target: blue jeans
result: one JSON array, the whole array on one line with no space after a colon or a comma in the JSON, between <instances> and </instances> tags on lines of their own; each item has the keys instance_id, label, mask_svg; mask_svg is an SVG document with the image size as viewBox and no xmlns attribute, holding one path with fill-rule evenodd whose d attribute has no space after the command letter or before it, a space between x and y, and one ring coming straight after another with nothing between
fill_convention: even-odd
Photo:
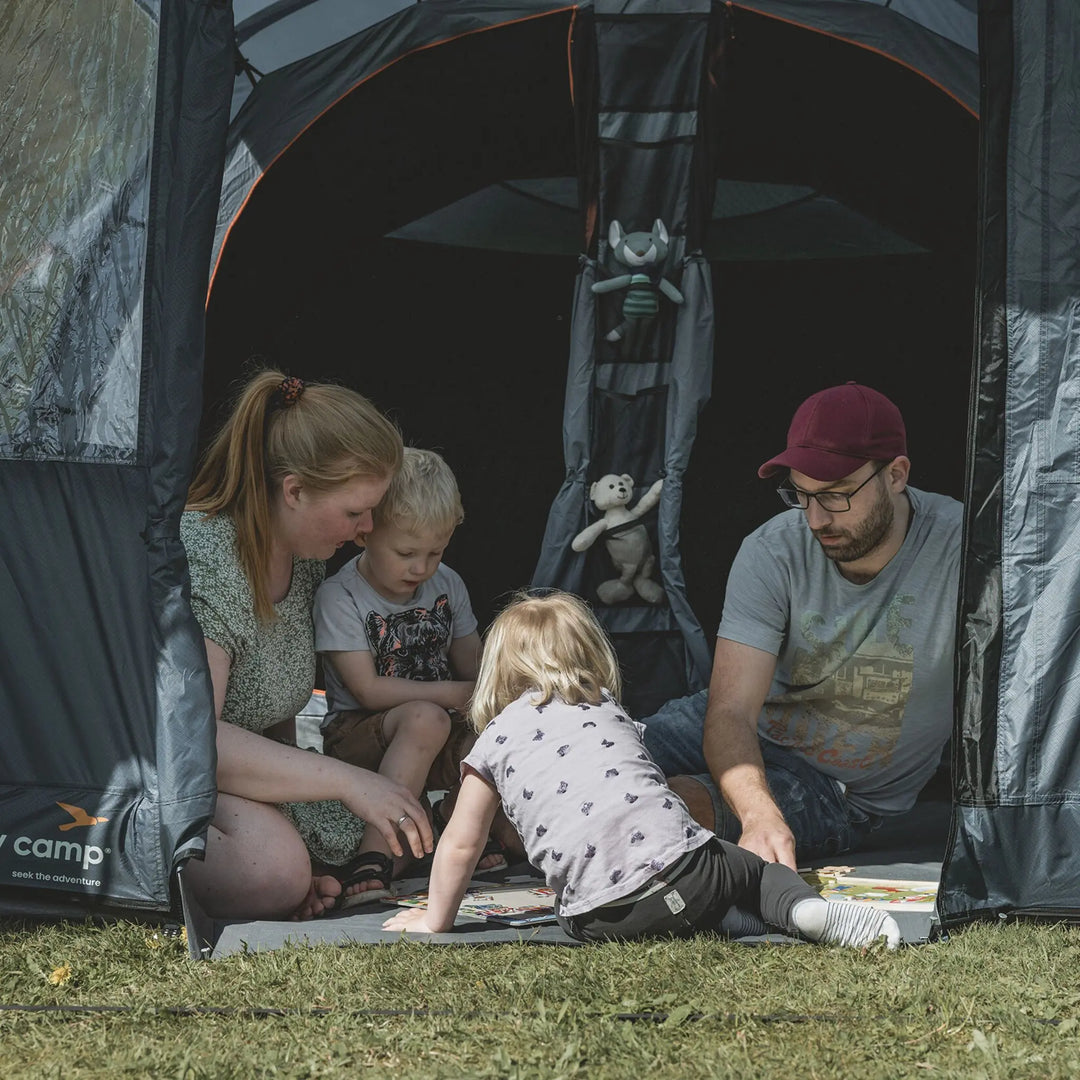
<instances>
[{"instance_id":1,"label":"blue jeans","mask_svg":"<svg viewBox=\"0 0 1080 1080\"><path fill-rule=\"evenodd\" d=\"M766 778L773 798L795 836L797 860L802 861L837 855L856 849L869 833L881 825L882 818L860 809L846 798L842 784L820 772L801 755L760 739ZM702 746L707 690L666 703L656 714L641 721L647 726L644 739L647 750L666 776L688 775L706 787L713 801L716 835L735 844L742 832L740 821L726 805L704 759Z\"/></svg>"}]
</instances>

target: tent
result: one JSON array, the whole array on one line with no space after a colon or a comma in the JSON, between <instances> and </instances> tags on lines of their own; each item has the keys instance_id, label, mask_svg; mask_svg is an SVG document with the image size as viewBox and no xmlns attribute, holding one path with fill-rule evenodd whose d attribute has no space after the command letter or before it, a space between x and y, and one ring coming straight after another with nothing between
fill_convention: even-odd
<instances>
[{"instance_id":1,"label":"tent","mask_svg":"<svg viewBox=\"0 0 1080 1080\"><path fill-rule=\"evenodd\" d=\"M963 127L980 111L978 321L964 490L968 510L960 635L955 822L941 905L946 922L1019 910L1076 912L1079 867L1068 851L1076 786L1070 594L1075 375L1075 154L1065 125L1077 98L1077 15L1059 0L983 3L976 62L974 0L801 0L632 2L255 0L102 0L96 5L20 4L0 30L4 114L17 136L0 144L0 407L0 488L9 511L0 539L0 734L0 912L169 908L176 868L201 851L214 800L212 703L199 634L185 600L186 565L177 529L202 415L204 309L250 221L272 209L275 244L313 233L313 209L275 206L269 178L308 168L345 172L352 206L335 205L334 237L380 236L430 210L509 177L577 175L583 213L563 426L565 478L552 506L532 579L591 593L603 569L598 559L568 557L567 538L587 521L587 482L608 468L666 481L658 516L649 523L667 603L614 609L606 617L642 702L702 684L710 651L684 582L680 521L690 448L712 383L716 301L697 243L712 177L810 185L928 249L976 225L974 200L954 183ZM666 218L685 305L661 311L647 357L623 358L601 336L615 309L595 303L588 285L607 268L606 225L613 216L644 229L656 215ZM312 162L316 134L336 139L333 159ZM934 160L913 150L937 124Z\"/></svg>"}]
</instances>

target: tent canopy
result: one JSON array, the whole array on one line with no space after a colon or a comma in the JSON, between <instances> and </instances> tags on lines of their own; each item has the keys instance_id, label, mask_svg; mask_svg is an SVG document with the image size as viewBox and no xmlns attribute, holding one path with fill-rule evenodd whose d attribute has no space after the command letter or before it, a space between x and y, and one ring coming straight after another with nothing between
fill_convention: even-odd
<instances>
[{"instance_id":1,"label":"tent canopy","mask_svg":"<svg viewBox=\"0 0 1080 1080\"><path fill-rule=\"evenodd\" d=\"M789 259L863 258L875 256L926 253L926 249L909 241L839 203L803 186L720 180L716 182L711 217L706 229L703 253L710 262L779 261ZM484 188L387 233L393 239L529 254L579 255L582 241L576 177L546 177L505 181Z\"/></svg>"}]
</instances>

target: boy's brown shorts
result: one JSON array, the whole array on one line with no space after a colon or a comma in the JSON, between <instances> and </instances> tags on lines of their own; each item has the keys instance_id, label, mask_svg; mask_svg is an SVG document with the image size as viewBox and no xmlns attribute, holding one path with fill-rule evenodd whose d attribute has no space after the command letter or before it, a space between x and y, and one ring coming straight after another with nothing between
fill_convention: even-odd
<instances>
[{"instance_id":1,"label":"boy's brown shorts","mask_svg":"<svg viewBox=\"0 0 1080 1080\"><path fill-rule=\"evenodd\" d=\"M378 771L389 743L384 730L384 721L389 709L370 714L357 710L338 714L323 730L323 751L326 755L372 771ZM434 760L425 783L425 791L449 790L460 782L460 765L475 740L475 732L463 716L456 710L447 710L451 720L451 729L445 744Z\"/></svg>"}]
</instances>

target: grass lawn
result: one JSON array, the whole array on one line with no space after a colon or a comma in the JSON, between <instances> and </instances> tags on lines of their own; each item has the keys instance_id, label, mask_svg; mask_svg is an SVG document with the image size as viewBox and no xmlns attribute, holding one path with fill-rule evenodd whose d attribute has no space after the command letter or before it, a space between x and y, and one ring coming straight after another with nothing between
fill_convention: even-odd
<instances>
[{"instance_id":1,"label":"grass lawn","mask_svg":"<svg viewBox=\"0 0 1080 1080\"><path fill-rule=\"evenodd\" d=\"M940 943L887 953L879 945L866 952L805 945L742 946L711 939L646 945L445 947L410 940L385 946L298 948L200 963L189 961L184 944L132 923L60 925L0 919L0 1077L28 1077L305 1077L346 1076L371 1066L397 1077L797 1078L1002 1077L1069 1078L1080 1077L1080 928L1030 925L970 926Z\"/></svg>"}]
</instances>

